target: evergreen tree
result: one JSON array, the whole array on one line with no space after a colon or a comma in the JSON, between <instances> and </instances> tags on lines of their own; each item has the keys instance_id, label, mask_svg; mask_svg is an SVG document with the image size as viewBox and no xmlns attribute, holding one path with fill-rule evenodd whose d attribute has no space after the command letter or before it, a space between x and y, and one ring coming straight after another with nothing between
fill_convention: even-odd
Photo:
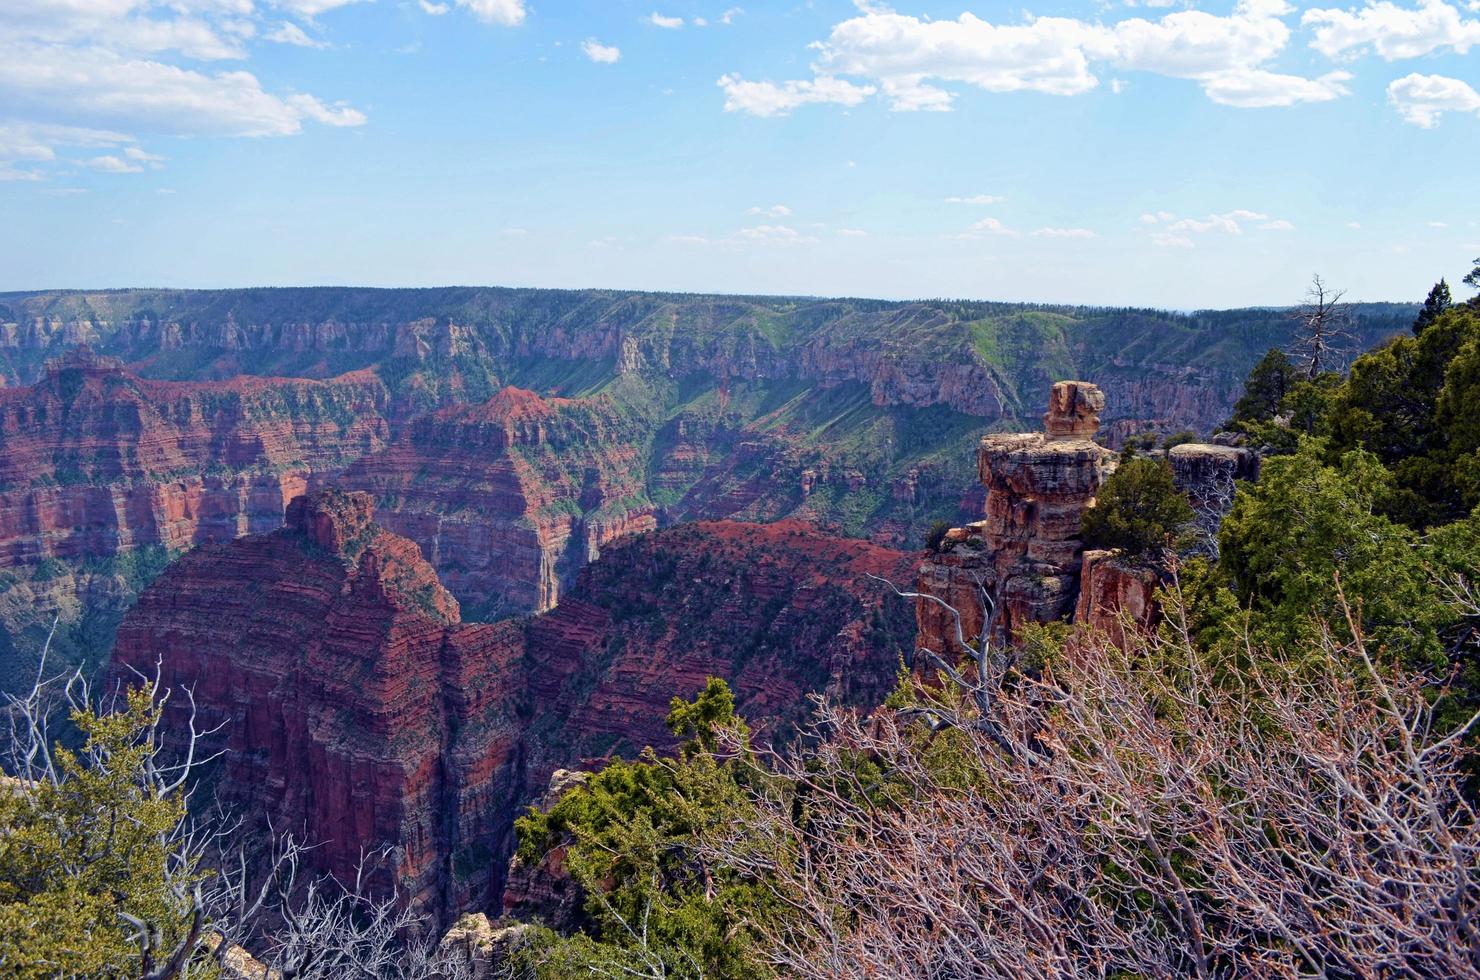
<instances>
[{"instance_id":1,"label":"evergreen tree","mask_svg":"<svg viewBox=\"0 0 1480 980\"><path fill-rule=\"evenodd\" d=\"M1446 280L1442 279L1432 287L1425 302L1412 327L1412 331L1415 335L1420 333L1433 322L1446 310L1452 305L1452 295Z\"/></svg>"},{"instance_id":2,"label":"evergreen tree","mask_svg":"<svg viewBox=\"0 0 1480 980\"><path fill-rule=\"evenodd\" d=\"M1270 348L1250 373L1246 382L1244 394L1235 405L1231 424L1269 422L1278 412L1282 401L1298 377L1298 372L1286 354L1278 348Z\"/></svg>"},{"instance_id":3,"label":"evergreen tree","mask_svg":"<svg viewBox=\"0 0 1480 980\"><path fill-rule=\"evenodd\" d=\"M1191 521L1193 514L1189 503L1175 485L1169 462L1162 458L1124 456L1117 470L1100 489L1095 505L1086 511L1082 519L1082 534L1088 546L1119 549L1128 557L1138 557L1156 549L1169 546Z\"/></svg>"},{"instance_id":4,"label":"evergreen tree","mask_svg":"<svg viewBox=\"0 0 1480 980\"><path fill-rule=\"evenodd\" d=\"M1474 268L1464 276L1462 281L1467 285L1476 289L1480 289L1480 257L1476 257L1473 261Z\"/></svg>"}]
</instances>

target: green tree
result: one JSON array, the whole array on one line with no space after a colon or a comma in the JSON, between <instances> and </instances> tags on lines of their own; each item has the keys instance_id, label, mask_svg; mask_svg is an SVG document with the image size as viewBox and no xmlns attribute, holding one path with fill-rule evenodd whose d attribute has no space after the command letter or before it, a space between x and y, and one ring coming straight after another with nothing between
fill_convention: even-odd
<instances>
[{"instance_id":1,"label":"green tree","mask_svg":"<svg viewBox=\"0 0 1480 980\"><path fill-rule=\"evenodd\" d=\"M1413 334L1420 334L1452 305L1452 295L1446 280L1441 278L1431 289L1412 327Z\"/></svg>"},{"instance_id":2,"label":"green tree","mask_svg":"<svg viewBox=\"0 0 1480 980\"><path fill-rule=\"evenodd\" d=\"M950 522L943 520L936 520L929 526L924 539L925 550L933 553L938 551L945 539L946 534L951 530Z\"/></svg>"},{"instance_id":3,"label":"green tree","mask_svg":"<svg viewBox=\"0 0 1480 980\"><path fill-rule=\"evenodd\" d=\"M1128 557L1140 557L1154 550L1172 546L1193 518L1191 506L1175 484L1170 466L1166 460L1147 457L1123 458L1118 468L1099 490L1095 505L1084 513L1081 523L1082 536L1088 546L1119 549Z\"/></svg>"},{"instance_id":4,"label":"green tree","mask_svg":"<svg viewBox=\"0 0 1480 980\"><path fill-rule=\"evenodd\" d=\"M1480 256L1472 261L1473 269L1464 276L1462 281L1467 285L1476 289L1480 289Z\"/></svg>"},{"instance_id":5,"label":"green tree","mask_svg":"<svg viewBox=\"0 0 1480 980\"><path fill-rule=\"evenodd\" d=\"M1278 348L1271 348L1251 371L1246 381L1244 393L1235 405L1230 424L1264 423L1272 420L1279 411L1283 400L1300 374L1287 355Z\"/></svg>"},{"instance_id":6,"label":"green tree","mask_svg":"<svg viewBox=\"0 0 1480 980\"><path fill-rule=\"evenodd\" d=\"M1344 620L1338 596L1338 582L1352 608L1360 610L1363 626L1376 645L1416 666L1433 667L1443 663L1438 627L1450 614L1441 609L1415 531L1382 515L1383 505L1393 489L1393 475L1371 454L1357 449L1342 455L1337 465L1326 465L1324 448L1315 440L1304 440L1295 454L1266 460L1257 483L1241 485L1220 533L1221 566L1230 577L1240 600L1254 611L1256 630L1268 641L1288 647L1307 635L1318 620L1339 624Z\"/></svg>"},{"instance_id":7,"label":"green tree","mask_svg":"<svg viewBox=\"0 0 1480 980\"><path fill-rule=\"evenodd\" d=\"M712 677L693 703L675 699L668 720L671 731L687 740L674 760L659 759L649 748L637 762L616 761L561 797L544 813L534 809L516 821L520 860L537 864L552 847L565 847L564 863L584 893L582 931L568 937L545 931L521 956L535 976L614 975L660 963L665 977L769 977L756 955L754 926L765 921L768 913L753 884L737 871L708 862L700 844L711 835L744 824L751 806L744 789L744 773L751 770L748 749L737 759L720 757L719 732L726 728L744 743L748 732L734 713L734 698L724 681Z\"/></svg>"},{"instance_id":8,"label":"green tree","mask_svg":"<svg viewBox=\"0 0 1480 980\"><path fill-rule=\"evenodd\" d=\"M173 951L181 948L189 958L201 925L188 885L202 876L189 860L182 868L175 833L186 812L183 788L164 793L152 773L157 747L151 739L159 713L144 690L129 693L124 710L111 714L74 710L72 720L86 740L80 750L54 749L52 777L13 781L0 788L0 962L6 975L17 978L71 976L106 977L149 976L166 967ZM151 953L141 952L140 929L152 932Z\"/></svg>"}]
</instances>

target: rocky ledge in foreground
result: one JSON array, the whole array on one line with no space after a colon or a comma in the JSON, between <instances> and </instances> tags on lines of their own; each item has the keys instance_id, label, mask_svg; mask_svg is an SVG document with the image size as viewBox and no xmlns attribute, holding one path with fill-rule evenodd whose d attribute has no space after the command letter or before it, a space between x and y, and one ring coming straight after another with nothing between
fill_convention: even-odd
<instances>
[{"instance_id":1,"label":"rocky ledge in foreground","mask_svg":"<svg viewBox=\"0 0 1480 980\"><path fill-rule=\"evenodd\" d=\"M271 824L317 844L310 857L322 870L350 874L364 848L393 847L374 882L444 924L464 909L498 911L512 842L512 819L545 789L555 768L591 768L611 756L674 745L662 722L673 696L693 697L708 676L725 677L735 688L741 709L761 728L779 731L806 713L806 694L820 691L868 705L884 694L913 638L911 610L866 578L866 572L908 581L912 557L863 542L832 539L805 525L688 524L613 544L554 611L530 620L468 624L414 543L375 524L368 494L326 492L294 500L283 530L194 549L166 571L143 595L120 629L110 680L123 683L159 668L166 688L193 687L203 729L221 725L203 749L226 748L215 792L222 801L241 808L253 826ZM174 697L167 718L176 733L186 722L183 697Z\"/></svg>"}]
</instances>

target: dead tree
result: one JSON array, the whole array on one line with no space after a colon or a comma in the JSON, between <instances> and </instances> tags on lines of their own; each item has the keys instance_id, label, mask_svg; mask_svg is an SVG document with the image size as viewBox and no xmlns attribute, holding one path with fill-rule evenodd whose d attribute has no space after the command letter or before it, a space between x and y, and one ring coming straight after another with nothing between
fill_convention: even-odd
<instances>
[{"instance_id":1,"label":"dead tree","mask_svg":"<svg viewBox=\"0 0 1480 980\"><path fill-rule=\"evenodd\" d=\"M170 905L181 912L182 930L119 911L119 923L137 946L136 975L143 980L176 980L208 974L211 965L233 980L324 980L353 976L369 980L456 980L467 975L467 965L439 952L436 935L394 895L373 894L366 886L366 873L386 851L366 852L353 882L307 873L304 861L311 847L287 834L247 835L242 823L218 807L199 807L159 833L160 852L167 855L161 881ZM141 761L127 766L92 744L74 752L88 776L129 781L141 798L189 800L199 771L216 757L199 751L214 731L198 728L193 692L163 690L156 673L141 683L155 709L130 742L142 750ZM81 672L45 677L49 638L31 689L0 706L5 726L0 759L11 781L0 792L25 793L40 785L65 788L77 771L62 763L50 725L59 705L72 711L105 714L118 699L96 699ZM184 729L167 730L161 723L166 703L177 696L189 704ZM55 873L69 875L75 870L64 865Z\"/></svg>"},{"instance_id":2,"label":"dead tree","mask_svg":"<svg viewBox=\"0 0 1480 980\"><path fill-rule=\"evenodd\" d=\"M1304 301L1291 315L1297 324L1297 335L1292 343L1290 354L1306 365L1306 377L1313 380L1324 370L1328 370L1348 353L1355 336L1348 329L1351 316L1350 305L1342 302L1346 291L1330 288L1318 274L1313 276Z\"/></svg>"},{"instance_id":3,"label":"dead tree","mask_svg":"<svg viewBox=\"0 0 1480 980\"><path fill-rule=\"evenodd\" d=\"M869 718L825 704L814 749L790 752L758 748L754 817L743 826L720 825L703 844L704 857L743 871L787 913L756 924L768 963L782 975L808 978L943 977L1041 978L1295 976L1480 978L1480 822L1465 789L1468 724L1440 731L1422 683L1375 665L1354 619L1291 655L1261 650L1260 669L1238 668L1194 646L1175 595L1161 631L1133 633L1120 646L1094 634L1079 636L1038 674L1020 674L984 699L975 692L916 691L948 724L924 731L908 712L883 709ZM973 717L986 704L994 714L990 731Z\"/></svg>"}]
</instances>

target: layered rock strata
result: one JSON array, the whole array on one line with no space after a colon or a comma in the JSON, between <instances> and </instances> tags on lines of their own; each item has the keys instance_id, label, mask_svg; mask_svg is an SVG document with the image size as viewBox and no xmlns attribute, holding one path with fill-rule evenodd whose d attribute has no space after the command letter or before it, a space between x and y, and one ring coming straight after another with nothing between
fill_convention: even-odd
<instances>
[{"instance_id":1,"label":"layered rock strata","mask_svg":"<svg viewBox=\"0 0 1480 980\"><path fill-rule=\"evenodd\" d=\"M95 663L107 654L119 615L171 557L195 545L279 528L288 501L332 477L357 457L381 447L386 440L385 389L370 371L322 381L252 377L219 382L165 382L139 378L115 360L80 350L49 362L36 385L0 389L0 691L12 691L35 676L36 658L55 620L61 625L51 647L54 666Z\"/></svg>"},{"instance_id":2,"label":"layered rock strata","mask_svg":"<svg viewBox=\"0 0 1480 980\"><path fill-rule=\"evenodd\" d=\"M663 722L673 696L692 697L714 675L732 683L740 709L764 737L804 718L810 693L824 692L851 703L873 704L886 692L914 634L910 609L867 575L909 580L911 557L862 542L831 538L806 525L691 524L613 544L554 611L532 619L470 624L413 542L376 524L370 495L334 491L296 499L283 530L195 548L147 589L120 628L109 683L126 683L159 667L165 689L193 688L198 728L215 729L202 751L226 750L215 794L247 815L250 826L288 830L317 845L308 856L319 870L352 875L364 849L391 848L373 883L444 924L463 909L499 909L515 816L545 791L557 769L594 767L611 757L676 744ZM166 723L177 738L188 721L184 697L173 698ZM516 901L539 900L516 887Z\"/></svg>"},{"instance_id":3,"label":"layered rock strata","mask_svg":"<svg viewBox=\"0 0 1480 980\"><path fill-rule=\"evenodd\" d=\"M497 870L491 861L507 833L507 802L520 784L519 731L523 689L517 682L524 645L518 625L463 625L456 600L444 590L414 544L375 525L368 495L327 492L293 501L284 529L198 548L183 557L143 595L119 628L111 681L125 684L158 668L163 689L175 691L166 718L176 734L188 723L179 689L191 687L207 752L224 751L216 796L246 814L251 828L273 827L314 845L310 859L318 869L350 880L364 854L389 844L390 856L371 867L371 882L385 892L397 890L411 906L435 910L492 895Z\"/></svg>"},{"instance_id":4,"label":"layered rock strata","mask_svg":"<svg viewBox=\"0 0 1480 980\"><path fill-rule=\"evenodd\" d=\"M1217 557L1217 536L1223 519L1232 506L1237 480L1257 481L1260 461L1256 453L1246 448L1211 444L1190 443L1172 447L1167 454L1176 484L1188 497L1194 512L1193 532L1198 540L1198 552Z\"/></svg>"},{"instance_id":5,"label":"layered rock strata","mask_svg":"<svg viewBox=\"0 0 1480 980\"><path fill-rule=\"evenodd\" d=\"M1164 576L1153 566L1123 562L1113 551L1085 552L1078 532L1084 512L1095 504L1095 493L1116 468L1117 456L1094 442L1105 397L1094 385L1071 380L1053 385L1042 433L994 435L983 438L978 454L979 476L986 489L985 519L947 532L939 547L922 563L917 581L918 646L945 657L956 655L983 635L989 610L996 640L1010 641L1023 624L1070 618L1121 638L1125 622L1148 628L1160 615L1155 596ZM1175 483L1192 502L1197 551L1216 555L1218 527L1233 502L1236 481L1257 479L1258 457L1245 448L1197 443L1175 446L1167 452ZM917 657L917 670L928 666L929 658Z\"/></svg>"},{"instance_id":6,"label":"layered rock strata","mask_svg":"<svg viewBox=\"0 0 1480 980\"><path fill-rule=\"evenodd\" d=\"M368 372L327 381L251 378L215 383L149 381L128 373L119 362L80 350L49 363L41 381L30 387L0 389L0 568L52 558L104 558L149 543L175 550L280 526L286 502L317 481L384 443L384 387Z\"/></svg>"},{"instance_id":7,"label":"layered rock strata","mask_svg":"<svg viewBox=\"0 0 1480 980\"><path fill-rule=\"evenodd\" d=\"M599 556L601 548L621 535L656 529L655 507L647 499L642 424L623 417L607 400L546 398L511 386L481 404L446 408L413 421L392 445L353 464L336 485L374 494L384 526L417 542L449 590L485 617L541 612L553 608L580 568Z\"/></svg>"},{"instance_id":8,"label":"layered rock strata","mask_svg":"<svg viewBox=\"0 0 1480 980\"><path fill-rule=\"evenodd\" d=\"M948 533L940 549L922 564L917 590L942 601L960 613L968 642L981 632L984 610L991 607L995 631L1009 640L1025 623L1058 620L1072 613L1077 598L1083 546L1079 536L1080 519L1103 482L1115 469L1117 455L1093 442L1105 396L1093 385L1072 380L1053 385L1042 433L991 435L982 440L978 455L979 478L986 489L986 519ZM920 599L917 608L921 644L944 656L959 650L955 615L936 601Z\"/></svg>"}]
</instances>

